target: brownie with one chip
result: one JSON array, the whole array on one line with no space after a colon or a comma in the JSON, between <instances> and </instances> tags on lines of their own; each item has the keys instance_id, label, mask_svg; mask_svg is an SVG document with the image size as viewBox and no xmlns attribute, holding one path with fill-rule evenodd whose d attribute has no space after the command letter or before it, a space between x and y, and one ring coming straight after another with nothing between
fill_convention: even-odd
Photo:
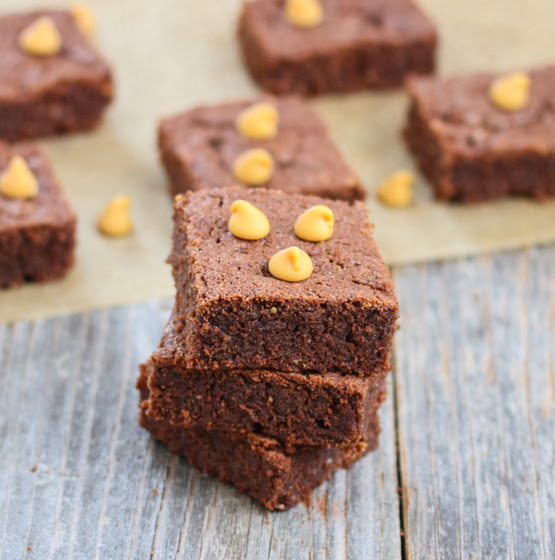
<instances>
[{"instance_id":1,"label":"brownie with one chip","mask_svg":"<svg viewBox=\"0 0 555 560\"><path fill-rule=\"evenodd\" d=\"M270 153L274 161L273 177L263 186L291 193L311 194L334 199L362 200L366 194L357 177L349 167L329 136L327 129L320 117L304 103L294 98L263 98L257 100L230 102L218 105L198 107L183 113L161 120L158 130L158 142L161 159L170 179L170 188L172 195L192 190L210 189L234 186L239 184L233 173L233 163L237 156L248 149L263 148ZM235 123L238 116L244 109L261 101L274 103L278 114L278 127L276 136L267 140L253 140L246 137L237 130Z\"/></svg>"},{"instance_id":2,"label":"brownie with one chip","mask_svg":"<svg viewBox=\"0 0 555 560\"><path fill-rule=\"evenodd\" d=\"M140 424L156 438L166 444L173 453L185 456L193 466L225 482L231 482L242 492L247 493L271 510L285 510L308 498L313 490L341 467L347 467L354 461L377 447L380 429L378 415L374 414L369 420L364 444L359 444L348 450L331 447L315 447L305 446L296 448L293 453L289 452L274 439L254 434L239 434L216 430L206 430L199 427L186 429L173 425L167 421L150 419L146 412L145 404L149 397L147 367L143 369L137 385L141 393L141 403Z\"/></svg>"},{"instance_id":3,"label":"brownie with one chip","mask_svg":"<svg viewBox=\"0 0 555 560\"><path fill-rule=\"evenodd\" d=\"M113 97L113 85L111 71L107 63L97 52L90 41L80 29L74 17L68 10L42 10L0 16L0 138L11 141L91 129L98 123L106 107ZM58 53L48 56L38 56L25 52L19 44L20 33L43 16L51 19L61 37L61 48Z\"/></svg>"},{"instance_id":4,"label":"brownie with one chip","mask_svg":"<svg viewBox=\"0 0 555 560\"><path fill-rule=\"evenodd\" d=\"M409 81L408 88L411 100L404 137L409 148L415 156L420 169L433 185L436 197L441 200L473 203L509 195L527 196L542 200L555 196L555 65L530 71L530 91L528 104L520 110L509 111L496 106L490 98L489 90L492 82L500 76L492 73L483 73L447 78L414 78Z\"/></svg>"},{"instance_id":5,"label":"brownie with one chip","mask_svg":"<svg viewBox=\"0 0 555 560\"><path fill-rule=\"evenodd\" d=\"M315 95L330 92L348 92L357 90L400 87L408 74L426 74L435 71L436 27L412 0L321 0L324 21L312 28L298 27L287 20L284 11L285 0L256 0L244 2L239 22L238 35L245 62L253 78L265 89L275 94L296 93L304 95Z\"/></svg>"},{"instance_id":6,"label":"brownie with one chip","mask_svg":"<svg viewBox=\"0 0 555 560\"><path fill-rule=\"evenodd\" d=\"M18 155L24 158L30 170L36 176L39 186L37 195L26 200L10 198L0 193L0 287L4 288L21 284L25 281L45 281L57 279L64 276L73 263L76 231L76 216L62 190L44 153L37 146L23 145L12 149L0 141L0 176L6 170L12 157Z\"/></svg>"},{"instance_id":7,"label":"brownie with one chip","mask_svg":"<svg viewBox=\"0 0 555 560\"><path fill-rule=\"evenodd\" d=\"M153 420L167 421L182 428L201 427L208 430L214 429L242 433L253 433L274 438L284 445L316 445L349 448L364 440L368 418L376 412L385 398L385 372L376 373L371 380L352 375L342 375L335 373L289 373L270 370L201 370L182 367L188 348L180 345L179 322L173 313L164 332L160 346L143 369L149 372L148 381L150 396L147 402L146 414Z\"/></svg>"},{"instance_id":8,"label":"brownie with one chip","mask_svg":"<svg viewBox=\"0 0 555 560\"><path fill-rule=\"evenodd\" d=\"M270 369L287 372L338 372L370 377L389 368L392 341L398 315L398 304L389 272L373 239L367 208L362 202L349 203L262 189L235 188L188 193L179 197L174 207L173 251L169 257L177 289L175 311L181 326L177 342L188 349L183 358L185 367L200 369ZM233 237L228 228L231 204L238 199L247 200L267 215L271 225L270 234L260 241L247 241ZM301 282L289 283L273 277L268 270L268 261L278 251L294 245L305 251L313 261L313 275ZM327 241L313 243L296 238L294 227L297 217L307 209L318 204L327 204L335 215L334 235Z\"/></svg>"}]
</instances>

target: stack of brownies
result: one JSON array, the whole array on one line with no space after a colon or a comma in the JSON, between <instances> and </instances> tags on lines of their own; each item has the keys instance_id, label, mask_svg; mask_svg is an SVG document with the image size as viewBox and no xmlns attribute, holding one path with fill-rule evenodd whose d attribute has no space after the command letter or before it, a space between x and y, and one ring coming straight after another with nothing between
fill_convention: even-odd
<instances>
[{"instance_id":1,"label":"stack of brownies","mask_svg":"<svg viewBox=\"0 0 555 560\"><path fill-rule=\"evenodd\" d=\"M285 509L304 499L335 470L348 465L376 447L379 430L378 409L385 397L385 379L390 367L391 346L399 308L388 271L374 243L366 206L360 202L346 202L271 190L233 187L186 193L175 198L173 248L170 260L177 291L175 306L158 347L141 370L138 386L141 393L141 424L176 453L183 455L196 467L238 487L272 509ZM228 223L234 201L246 200L265 214L270 223L270 234L259 240L243 240L231 234ZM288 282L270 275L267 261L278 252L293 245L308 253L313 264L312 274L301 282ZM333 235L327 240L313 243L295 236L295 220L309 208L324 204L332 210L335 220Z\"/></svg>"}]
</instances>

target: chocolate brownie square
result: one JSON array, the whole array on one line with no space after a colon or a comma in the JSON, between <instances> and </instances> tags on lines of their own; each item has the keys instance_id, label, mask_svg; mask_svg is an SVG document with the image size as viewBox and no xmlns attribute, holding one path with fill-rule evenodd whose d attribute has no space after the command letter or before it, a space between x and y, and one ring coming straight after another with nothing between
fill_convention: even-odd
<instances>
[{"instance_id":1,"label":"chocolate brownie square","mask_svg":"<svg viewBox=\"0 0 555 560\"><path fill-rule=\"evenodd\" d=\"M74 17L68 10L42 10L0 16L0 138L12 141L50 135L91 129L98 123L104 110L113 97L113 86L110 68L97 52L90 41L80 29ZM21 44L22 33L42 18L47 18L53 23L61 41L59 50L55 54L40 56L25 51Z\"/></svg>"},{"instance_id":2,"label":"chocolate brownie square","mask_svg":"<svg viewBox=\"0 0 555 560\"><path fill-rule=\"evenodd\" d=\"M268 370L203 370L186 368L182 364L189 349L180 345L179 321L173 313L164 332L160 346L142 369L148 372L148 386L150 394L145 411L149 419L165 421L184 428L199 427L209 430L232 431L236 433L254 433L275 439L286 446L311 445L351 448L364 440L369 418L376 412L385 398L385 371L371 379L333 373L291 373Z\"/></svg>"},{"instance_id":3,"label":"chocolate brownie square","mask_svg":"<svg viewBox=\"0 0 555 560\"><path fill-rule=\"evenodd\" d=\"M377 447L380 429L378 415L374 414L368 423L365 444L359 444L348 450L331 447L298 447L291 453L272 438L253 434L240 435L218 430L205 430L199 427L187 429L173 425L167 421L153 420L146 414L145 405L149 397L147 382L148 371L144 369L137 385L141 393L140 424L156 438L166 444L173 453L185 456L193 466L225 482L231 482L242 492L250 495L270 510L285 510L308 498L313 490L341 467L346 467Z\"/></svg>"},{"instance_id":4,"label":"chocolate brownie square","mask_svg":"<svg viewBox=\"0 0 555 560\"><path fill-rule=\"evenodd\" d=\"M436 197L442 201L477 202L509 195L529 196L542 200L555 196L555 65L528 72L530 87L528 103L520 110L507 110L496 105L491 99L490 88L499 75L491 73L483 73L446 78L416 78L409 80L408 85L411 101L404 137L409 148L415 156L420 169L433 185Z\"/></svg>"},{"instance_id":5,"label":"chocolate brownie square","mask_svg":"<svg viewBox=\"0 0 555 560\"><path fill-rule=\"evenodd\" d=\"M176 201L174 208L173 252L169 257L177 289L176 312L181 323L180 344L187 347L187 354L183 356L185 367L201 369L268 369L293 372L313 371L350 373L361 376L371 376L388 369L392 342L398 314L398 306L389 272L374 243L367 207L359 202L332 201L304 195L288 195L274 190L234 188L188 193ZM270 234L258 241L247 241L233 237L228 228L231 204L238 199L244 199L265 213L271 225ZM268 261L276 252L295 245L308 254L314 263L311 277L301 282L286 282L273 277L268 270ZM327 204L335 215L334 235L327 241L313 243L297 238L293 227L298 216L310 207Z\"/></svg>"},{"instance_id":6,"label":"chocolate brownie square","mask_svg":"<svg viewBox=\"0 0 555 560\"><path fill-rule=\"evenodd\" d=\"M275 94L294 93L314 95L330 92L347 92L370 88L375 89L401 86L406 76L412 73L425 74L434 72L437 37L434 25L412 0L321 0L323 19L318 25L308 28L292 24L285 15L285 0L256 0L244 2L239 24L238 34L244 59L253 78L265 89Z\"/></svg>"},{"instance_id":7,"label":"chocolate brownie square","mask_svg":"<svg viewBox=\"0 0 555 560\"><path fill-rule=\"evenodd\" d=\"M161 121L158 131L158 143L162 161L170 179L172 195L192 190L210 189L233 186L239 184L233 173L234 162L241 153L256 147L266 149L274 159L274 173L264 187L291 193L311 194L335 199L356 200L364 198L365 193L357 178L331 140L325 125L319 116L305 104L294 98L275 99L263 98L258 100L230 102L214 106L199 107ZM241 112L259 102L268 102L276 108L278 116L277 132L273 138L262 140L253 140L237 131L236 122Z\"/></svg>"},{"instance_id":8,"label":"chocolate brownie square","mask_svg":"<svg viewBox=\"0 0 555 560\"><path fill-rule=\"evenodd\" d=\"M0 287L4 288L17 285L27 281L46 281L62 278L73 263L76 227L76 216L65 196L44 153L34 145L24 145L11 149L0 141L0 177L4 174L13 156L21 156L38 182L38 191L35 197L27 199L10 198L0 192Z\"/></svg>"}]
</instances>

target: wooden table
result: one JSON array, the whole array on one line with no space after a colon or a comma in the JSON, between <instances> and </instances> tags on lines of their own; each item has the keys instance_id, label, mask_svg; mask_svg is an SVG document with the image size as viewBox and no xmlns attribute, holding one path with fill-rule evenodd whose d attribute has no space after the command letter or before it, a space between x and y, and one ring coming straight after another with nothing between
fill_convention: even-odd
<instances>
[{"instance_id":1,"label":"wooden table","mask_svg":"<svg viewBox=\"0 0 555 560\"><path fill-rule=\"evenodd\" d=\"M0 559L226 559L431 559L555 559L555 247L494 256L402 268L394 271L403 316L396 342L396 363L391 393L382 410L383 429L380 448L348 471L341 471L315 492L309 509L303 505L284 513L269 513L231 487L200 474L156 442L137 426L137 392L133 389L138 365L156 345L171 302L151 302L59 318L0 326Z\"/></svg>"}]
</instances>

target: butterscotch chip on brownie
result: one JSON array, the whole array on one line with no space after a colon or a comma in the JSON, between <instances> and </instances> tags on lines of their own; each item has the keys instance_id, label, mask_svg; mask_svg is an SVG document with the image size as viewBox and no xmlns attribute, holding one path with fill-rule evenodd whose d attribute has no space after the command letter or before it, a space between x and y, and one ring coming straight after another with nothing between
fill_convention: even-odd
<instances>
[{"instance_id":1,"label":"butterscotch chip on brownie","mask_svg":"<svg viewBox=\"0 0 555 560\"><path fill-rule=\"evenodd\" d=\"M555 65L507 76L490 73L483 73L446 78L416 78L409 80L408 88L411 101L404 137L409 148L416 158L419 168L432 184L437 198L443 201L476 202L512 195L528 196L543 200L555 195Z\"/></svg>"},{"instance_id":2,"label":"butterscotch chip on brownie","mask_svg":"<svg viewBox=\"0 0 555 560\"><path fill-rule=\"evenodd\" d=\"M24 145L11 149L0 141L0 183L17 180L8 178L7 174L15 158L22 158L25 166L36 181L37 189L33 196L22 198L3 193L16 193L17 189L0 189L0 288L18 285L26 281L41 281L54 280L63 277L74 261L76 217L60 186L44 153L35 146Z\"/></svg>"},{"instance_id":3,"label":"butterscotch chip on brownie","mask_svg":"<svg viewBox=\"0 0 555 560\"><path fill-rule=\"evenodd\" d=\"M254 0L244 2L239 22L238 34L245 62L252 76L264 89L275 94L294 93L305 95L314 95L330 92L346 92L365 89L399 87L409 73L426 74L434 71L437 38L434 25L412 0L321 0L322 20L309 27L298 25L288 17L285 0Z\"/></svg>"},{"instance_id":4,"label":"butterscotch chip on brownie","mask_svg":"<svg viewBox=\"0 0 555 560\"><path fill-rule=\"evenodd\" d=\"M11 141L91 129L98 123L106 107L113 97L113 84L110 68L82 30L73 14L64 10L43 10L0 16L0 138Z\"/></svg>"},{"instance_id":5,"label":"butterscotch chip on brownie","mask_svg":"<svg viewBox=\"0 0 555 560\"><path fill-rule=\"evenodd\" d=\"M333 472L350 464L377 447L380 428L378 414L373 414L366 427L365 444L358 444L349 449L341 449L331 446L301 446L289 451L275 439L255 434L240 434L218 430L207 430L200 427L186 429L176 426L165 420L152 420L146 413L149 391L147 383L148 371L143 367L137 386L141 394L140 424L156 438L165 443L173 453L185 456L190 463L204 472L217 477L224 482L232 482L240 491L248 494L270 509L284 510L308 498L313 489L329 478Z\"/></svg>"},{"instance_id":6,"label":"butterscotch chip on brownie","mask_svg":"<svg viewBox=\"0 0 555 560\"><path fill-rule=\"evenodd\" d=\"M172 195L192 190L223 188L242 184L241 176L234 173L238 161L252 150L264 150L272 159L272 171L263 184L264 188L281 190L290 193L311 194L334 199L363 200L365 193L358 179L330 138L326 127L320 117L305 104L294 98L275 99L264 98L259 100L231 102L213 106L203 106L161 120L158 131L158 143L162 162L169 176ZM255 107L261 103L268 103L276 107L278 121L275 134L262 138L253 138L241 118L250 107Z\"/></svg>"},{"instance_id":7,"label":"butterscotch chip on brownie","mask_svg":"<svg viewBox=\"0 0 555 560\"><path fill-rule=\"evenodd\" d=\"M181 326L177 334L188 350L184 358L185 367L201 369L270 369L287 372L340 372L369 377L388 368L393 335L398 314L398 306L389 272L374 243L367 207L361 202L349 203L262 189L235 188L188 193L178 199L174 207L173 251L169 259L177 288L176 313ZM256 242L239 239L229 231L228 222L232 204L238 199L246 200L262 211L270 222L270 234ZM309 256L313 265L312 275L302 281L289 282L273 277L268 268L269 259L281 250L295 245ZM296 237L294 227L297 218L308 209L325 203L332 211L335 219L333 235L326 241L311 242Z\"/></svg>"},{"instance_id":8,"label":"butterscotch chip on brownie","mask_svg":"<svg viewBox=\"0 0 555 560\"><path fill-rule=\"evenodd\" d=\"M372 379L335 373L293 373L270 370L235 369L223 370L204 370L188 368L183 365L188 351L179 332L179 321L173 312L159 346L145 366L140 366L146 376L150 395L144 404L145 411L150 419L164 421L185 428L200 427L209 430L215 429L243 434L254 433L275 439L285 446L314 445L350 448L359 443L365 443L367 425L385 398L385 378L388 371L376 372Z\"/></svg>"}]
</instances>

